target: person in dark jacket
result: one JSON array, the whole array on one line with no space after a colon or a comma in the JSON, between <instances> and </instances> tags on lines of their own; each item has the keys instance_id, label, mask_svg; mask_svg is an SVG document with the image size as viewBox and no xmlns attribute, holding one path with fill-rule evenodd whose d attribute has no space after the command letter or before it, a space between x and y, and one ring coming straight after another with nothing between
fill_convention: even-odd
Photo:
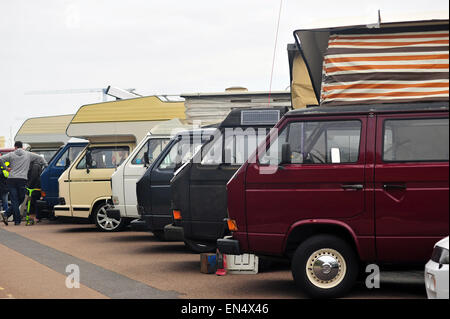
<instances>
[{"instance_id":1,"label":"person in dark jacket","mask_svg":"<svg viewBox=\"0 0 450 319\"><path fill-rule=\"evenodd\" d=\"M35 162L30 164L28 175L28 179L26 187L29 191L28 195L32 197L31 198L30 209L29 213L36 213L36 222L40 222L42 218L42 213L39 206L35 203L41 198L41 193L40 189L41 187L40 178L43 168L43 166L37 162ZM31 195L30 194L31 191Z\"/></svg>"}]
</instances>

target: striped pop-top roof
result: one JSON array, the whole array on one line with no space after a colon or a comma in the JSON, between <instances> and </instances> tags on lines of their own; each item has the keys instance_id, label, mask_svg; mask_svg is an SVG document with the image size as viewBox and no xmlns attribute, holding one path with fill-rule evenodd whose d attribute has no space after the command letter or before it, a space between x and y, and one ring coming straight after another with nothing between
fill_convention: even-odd
<instances>
[{"instance_id":1,"label":"striped pop-top roof","mask_svg":"<svg viewBox=\"0 0 450 319\"><path fill-rule=\"evenodd\" d=\"M350 34L332 34L329 38L328 45L323 64L323 77L321 95L321 103L330 105L358 103L381 103L423 101L437 101L449 99L449 30L434 30L434 31Z\"/></svg>"}]
</instances>

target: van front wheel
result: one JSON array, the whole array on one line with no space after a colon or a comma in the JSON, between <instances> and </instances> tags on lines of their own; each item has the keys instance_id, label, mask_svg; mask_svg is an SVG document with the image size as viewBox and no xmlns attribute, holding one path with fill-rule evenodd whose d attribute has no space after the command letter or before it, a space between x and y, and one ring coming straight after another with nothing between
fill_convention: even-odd
<instances>
[{"instance_id":1,"label":"van front wheel","mask_svg":"<svg viewBox=\"0 0 450 319\"><path fill-rule=\"evenodd\" d=\"M108 217L105 211L111 206L106 202L97 206L93 213L93 219L98 229L105 232L113 232L120 231L126 224L126 219L122 218L117 219Z\"/></svg>"},{"instance_id":2,"label":"van front wheel","mask_svg":"<svg viewBox=\"0 0 450 319\"><path fill-rule=\"evenodd\" d=\"M349 291L355 283L358 273L358 260L354 250L346 241L338 237L330 235L318 235L305 240L297 249L292 260L292 271L295 282L306 293L311 297L316 298L335 298L343 295Z\"/></svg>"}]
</instances>

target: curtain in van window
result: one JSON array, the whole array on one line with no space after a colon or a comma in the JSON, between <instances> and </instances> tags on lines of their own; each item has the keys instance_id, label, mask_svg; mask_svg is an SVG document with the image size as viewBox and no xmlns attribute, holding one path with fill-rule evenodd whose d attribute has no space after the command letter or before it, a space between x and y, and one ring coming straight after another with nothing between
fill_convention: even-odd
<instances>
[{"instance_id":1,"label":"curtain in van window","mask_svg":"<svg viewBox=\"0 0 450 319\"><path fill-rule=\"evenodd\" d=\"M324 55L323 72L323 79L321 95L321 104L334 105L364 103L381 103L427 101L448 101L449 97L449 30L411 32L399 32L391 33L381 30L376 30L365 34L334 34L330 35L326 54Z\"/></svg>"}]
</instances>

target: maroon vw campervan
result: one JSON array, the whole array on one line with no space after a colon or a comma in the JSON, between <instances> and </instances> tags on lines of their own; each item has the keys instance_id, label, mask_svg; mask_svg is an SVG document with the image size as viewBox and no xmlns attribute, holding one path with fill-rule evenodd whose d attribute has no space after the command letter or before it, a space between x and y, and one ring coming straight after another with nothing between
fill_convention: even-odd
<instances>
[{"instance_id":1,"label":"maroon vw campervan","mask_svg":"<svg viewBox=\"0 0 450 319\"><path fill-rule=\"evenodd\" d=\"M347 292L355 281L361 266L368 263L425 264L436 241L449 234L449 143L448 111L449 93L448 81L449 51L448 19L388 21L380 15L376 25L333 26L294 31L295 44L288 46L292 103L294 109L283 117L254 155L236 173L228 183L228 228L233 232L232 238L219 239L218 246L222 252L234 254L249 252L261 255L276 255L290 258L294 279L301 288L313 297L335 297Z\"/></svg>"},{"instance_id":2,"label":"maroon vw campervan","mask_svg":"<svg viewBox=\"0 0 450 319\"><path fill-rule=\"evenodd\" d=\"M271 132L255 154L236 173L228 183L228 224L233 237L218 240L218 248L225 254L253 253L260 255L275 255L291 258L294 281L312 297L333 297L341 295L350 289L355 281L361 266L368 263L425 263L435 242L449 234L449 137L448 102L425 103L364 105L307 108L288 112Z\"/></svg>"}]
</instances>

